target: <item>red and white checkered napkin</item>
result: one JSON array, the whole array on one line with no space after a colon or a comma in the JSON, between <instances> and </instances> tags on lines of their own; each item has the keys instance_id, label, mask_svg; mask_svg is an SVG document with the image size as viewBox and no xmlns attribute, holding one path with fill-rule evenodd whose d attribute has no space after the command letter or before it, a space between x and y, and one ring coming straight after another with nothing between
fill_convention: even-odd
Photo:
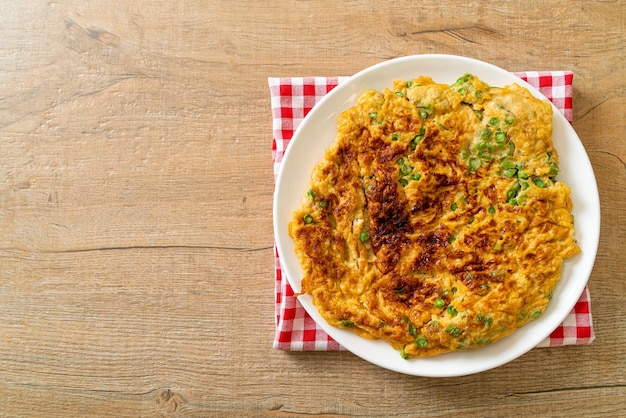
<instances>
[{"instance_id":1,"label":"red and white checkered napkin","mask_svg":"<svg viewBox=\"0 0 626 418\"><path fill-rule=\"evenodd\" d=\"M306 115L321 98L348 77L294 77L290 78L269 78L273 124L272 154L274 162L274 174L277 175L284 153L296 129ZM281 267L278 253L275 250L275 289L276 333L274 343L276 349L297 351L326 350L331 351L343 349L340 345L324 332L306 312L296 298ZM595 339L590 308L589 292L586 287L574 308L559 327L555 329L549 337L540 343L537 347L547 347L590 343ZM573 73L569 71L555 71L545 72L527 71L514 74L538 89L564 114L568 121L572 122L572 87Z\"/></svg>"}]
</instances>

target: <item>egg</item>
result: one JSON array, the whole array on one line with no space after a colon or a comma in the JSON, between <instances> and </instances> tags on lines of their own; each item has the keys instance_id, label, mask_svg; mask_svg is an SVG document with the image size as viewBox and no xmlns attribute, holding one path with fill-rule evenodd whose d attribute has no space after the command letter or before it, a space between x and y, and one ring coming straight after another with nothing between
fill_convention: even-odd
<instances>
[{"instance_id":1,"label":"egg","mask_svg":"<svg viewBox=\"0 0 626 418\"><path fill-rule=\"evenodd\" d=\"M552 107L548 102L534 97L529 91L515 84L502 87L490 86L468 73L451 85L438 83L427 77L395 81L391 89L362 91L354 106L339 115L336 138L311 174L310 189L303 191L303 200L288 227L303 269L302 292L312 295L314 305L329 324L355 331L359 336L385 340L405 358L433 356L448 352L479 348L504 337L542 315L560 278L563 261L580 252L575 238L569 187L557 179L559 168L558 154L552 143Z\"/></svg>"}]
</instances>

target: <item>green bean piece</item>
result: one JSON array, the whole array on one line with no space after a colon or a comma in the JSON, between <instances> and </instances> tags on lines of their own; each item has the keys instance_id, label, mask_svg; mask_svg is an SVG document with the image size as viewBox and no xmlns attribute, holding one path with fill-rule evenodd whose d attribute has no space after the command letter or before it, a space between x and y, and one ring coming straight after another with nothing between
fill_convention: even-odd
<instances>
[{"instance_id":1,"label":"green bean piece","mask_svg":"<svg viewBox=\"0 0 626 418\"><path fill-rule=\"evenodd\" d=\"M461 84L466 82L470 80L473 74L467 73L457 79L455 83L456 84Z\"/></svg>"},{"instance_id":2,"label":"green bean piece","mask_svg":"<svg viewBox=\"0 0 626 418\"><path fill-rule=\"evenodd\" d=\"M508 150L507 155L509 156L513 156L514 154L515 148L515 144L513 142L509 142L508 146Z\"/></svg>"},{"instance_id":3,"label":"green bean piece","mask_svg":"<svg viewBox=\"0 0 626 418\"><path fill-rule=\"evenodd\" d=\"M421 128L419 134L415 136L411 142L411 149L414 150L421 141L423 138L425 134L425 129L423 128Z\"/></svg>"},{"instance_id":4,"label":"green bean piece","mask_svg":"<svg viewBox=\"0 0 626 418\"><path fill-rule=\"evenodd\" d=\"M406 352L404 346L400 351L400 355L404 360L408 360L409 358L408 354Z\"/></svg>"},{"instance_id":5,"label":"green bean piece","mask_svg":"<svg viewBox=\"0 0 626 418\"><path fill-rule=\"evenodd\" d=\"M511 178L515 176L517 172L518 171L514 168L510 169L507 169L503 170L503 175L508 178Z\"/></svg>"},{"instance_id":6,"label":"green bean piece","mask_svg":"<svg viewBox=\"0 0 626 418\"><path fill-rule=\"evenodd\" d=\"M415 342L418 347L423 348L427 346L428 344L428 339L424 336L420 336L415 339Z\"/></svg>"},{"instance_id":7,"label":"green bean piece","mask_svg":"<svg viewBox=\"0 0 626 418\"><path fill-rule=\"evenodd\" d=\"M494 138L495 142L500 145L504 143L506 139L506 135L505 132L498 128L495 133Z\"/></svg>"},{"instance_id":8,"label":"green bean piece","mask_svg":"<svg viewBox=\"0 0 626 418\"><path fill-rule=\"evenodd\" d=\"M451 324L446 327L445 332L450 334L454 336L457 336L461 334L461 330L454 325L452 324Z\"/></svg>"},{"instance_id":9,"label":"green bean piece","mask_svg":"<svg viewBox=\"0 0 626 418\"><path fill-rule=\"evenodd\" d=\"M471 171L475 171L479 169L481 164L479 159L474 157L471 157L469 160L469 167Z\"/></svg>"}]
</instances>

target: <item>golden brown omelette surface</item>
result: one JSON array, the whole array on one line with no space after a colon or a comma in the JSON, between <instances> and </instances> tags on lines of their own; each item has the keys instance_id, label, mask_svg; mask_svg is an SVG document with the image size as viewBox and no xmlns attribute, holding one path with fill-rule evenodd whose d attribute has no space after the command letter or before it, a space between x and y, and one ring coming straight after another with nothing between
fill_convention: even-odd
<instances>
[{"instance_id":1,"label":"golden brown omelette surface","mask_svg":"<svg viewBox=\"0 0 626 418\"><path fill-rule=\"evenodd\" d=\"M451 85L439 84L427 77L395 82L392 90L362 92L355 106L339 115L337 138L312 173L311 186L288 228L304 271L302 291L310 294L323 317L334 326L352 329L363 337L385 339L406 358L431 356L447 352L481 347L505 336L542 314L560 277L563 260L580 252L575 240L569 188L558 180L558 155L552 144L552 109L549 103L535 98L527 90L515 84L501 88L490 87L468 73Z\"/></svg>"}]
</instances>

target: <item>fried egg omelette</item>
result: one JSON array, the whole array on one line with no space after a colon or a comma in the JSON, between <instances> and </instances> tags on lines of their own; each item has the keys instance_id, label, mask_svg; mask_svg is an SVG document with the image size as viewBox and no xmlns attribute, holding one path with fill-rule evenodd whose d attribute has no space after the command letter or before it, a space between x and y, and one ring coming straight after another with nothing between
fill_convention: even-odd
<instances>
[{"instance_id":1,"label":"fried egg omelette","mask_svg":"<svg viewBox=\"0 0 626 418\"><path fill-rule=\"evenodd\" d=\"M338 118L338 136L312 172L310 186L288 227L303 269L302 292L312 295L314 305L330 325L353 330L360 336L385 340L405 358L432 356L454 351L478 348L509 335L516 329L541 316L561 275L563 261L580 251L575 240L570 189L556 178L559 171L558 154L552 143L552 106L516 84L494 88L468 73L451 85L437 83L425 76L408 81L394 81L392 89L364 91L355 104Z\"/></svg>"}]
</instances>

